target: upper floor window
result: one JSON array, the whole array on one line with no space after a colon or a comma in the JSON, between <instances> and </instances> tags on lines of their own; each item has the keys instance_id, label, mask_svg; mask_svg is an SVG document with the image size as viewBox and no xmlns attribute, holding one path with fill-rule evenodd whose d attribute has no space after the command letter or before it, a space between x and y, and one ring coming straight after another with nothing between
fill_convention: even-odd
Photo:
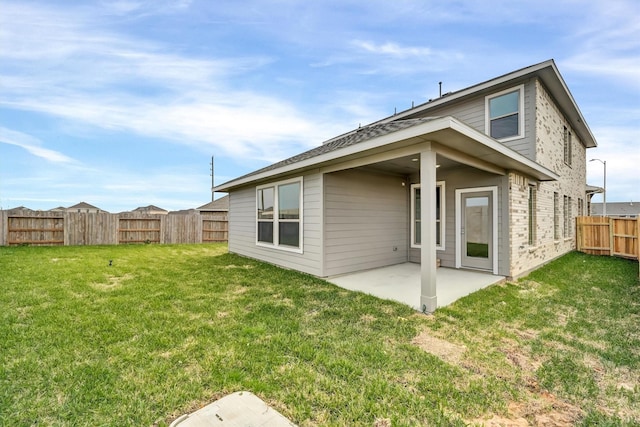
<instances>
[{"instance_id":1,"label":"upper floor window","mask_svg":"<svg viewBox=\"0 0 640 427\"><path fill-rule=\"evenodd\" d=\"M523 118L524 104L524 86L515 87L486 97L486 125L487 133L492 137L499 140L508 140L524 137L524 122Z\"/></svg>"},{"instance_id":2,"label":"upper floor window","mask_svg":"<svg viewBox=\"0 0 640 427\"><path fill-rule=\"evenodd\" d=\"M572 137L571 133L565 125L564 130L563 138L564 154L564 161L567 165L571 166L572 162Z\"/></svg>"},{"instance_id":3,"label":"upper floor window","mask_svg":"<svg viewBox=\"0 0 640 427\"><path fill-rule=\"evenodd\" d=\"M256 205L257 209L256 222L257 231L256 236L257 244L298 251L302 250L302 179L300 178L259 187L256 191Z\"/></svg>"}]
</instances>

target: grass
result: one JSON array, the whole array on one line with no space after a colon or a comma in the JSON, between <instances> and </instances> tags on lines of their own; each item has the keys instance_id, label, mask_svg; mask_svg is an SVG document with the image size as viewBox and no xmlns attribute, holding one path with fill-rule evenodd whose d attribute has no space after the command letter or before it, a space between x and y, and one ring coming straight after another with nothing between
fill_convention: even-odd
<instances>
[{"instance_id":1,"label":"grass","mask_svg":"<svg viewBox=\"0 0 640 427\"><path fill-rule=\"evenodd\" d=\"M488 288L426 317L403 305L344 290L318 279L227 253L225 245L141 245L98 247L2 247L0 255L0 425L114 426L167 425L174 418L234 391L250 390L300 426L331 425L466 425L524 419L534 424L546 418L571 424L630 425L640 424L640 288L637 281L637 264L626 260L571 254L549 264L522 281Z\"/></svg>"}]
</instances>

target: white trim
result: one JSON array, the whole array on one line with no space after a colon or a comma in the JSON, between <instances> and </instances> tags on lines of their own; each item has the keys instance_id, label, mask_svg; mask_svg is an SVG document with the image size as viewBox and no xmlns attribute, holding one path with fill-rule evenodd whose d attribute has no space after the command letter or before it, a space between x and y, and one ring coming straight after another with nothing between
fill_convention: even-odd
<instances>
[{"instance_id":1,"label":"white trim","mask_svg":"<svg viewBox=\"0 0 640 427\"><path fill-rule=\"evenodd\" d=\"M304 178L302 176L294 178L275 182L267 184L256 186L255 191L255 242L256 246L274 249L301 254L304 252L304 220L303 216L304 208ZM300 183L299 204L299 248L279 244L279 202L278 187L293 183ZM273 230L273 243L271 244L264 242L258 241L258 191L267 188L274 188L274 193Z\"/></svg>"},{"instance_id":2,"label":"white trim","mask_svg":"<svg viewBox=\"0 0 640 427\"><path fill-rule=\"evenodd\" d=\"M462 208L462 194L478 192L492 192L492 210L492 226L493 230L492 243L492 273L498 275L498 256L499 252L498 247L498 196L497 186L490 186L488 187L483 187L459 189L455 189L455 210L456 222L455 226L456 258L455 262L456 268L461 268L462 254L461 230L462 214L461 210Z\"/></svg>"},{"instance_id":3,"label":"white trim","mask_svg":"<svg viewBox=\"0 0 640 427\"><path fill-rule=\"evenodd\" d=\"M446 195L445 186L445 181L436 181L436 188L440 187L440 236L441 244L436 246L436 250L444 251L446 248L446 240L445 236L446 226L446 212L445 193ZM421 183L411 184L410 203L410 247L421 249L421 244L416 244L414 240L415 236L415 201L414 192L415 188L421 188Z\"/></svg>"},{"instance_id":4,"label":"white trim","mask_svg":"<svg viewBox=\"0 0 640 427\"><path fill-rule=\"evenodd\" d=\"M524 84L521 85L515 86L487 96L485 98L485 133L489 136L491 136L491 130L490 125L491 121L490 114L490 108L489 106L490 100L510 93L518 91L519 92L518 109L519 107L518 116L518 134L516 135L500 139L494 138L501 142L506 142L518 139L521 139L525 137L525 130L524 126L525 122L524 117L525 117L524 106Z\"/></svg>"}]
</instances>

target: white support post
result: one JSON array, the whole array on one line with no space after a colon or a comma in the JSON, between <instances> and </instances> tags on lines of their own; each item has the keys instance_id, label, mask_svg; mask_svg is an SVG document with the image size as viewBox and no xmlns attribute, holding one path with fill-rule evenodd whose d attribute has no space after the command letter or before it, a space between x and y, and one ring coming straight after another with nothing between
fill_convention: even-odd
<instances>
[{"instance_id":1,"label":"white support post","mask_svg":"<svg viewBox=\"0 0 640 427\"><path fill-rule=\"evenodd\" d=\"M423 312L430 313L434 312L437 307L436 276L436 163L436 154L431 148L430 142L421 153L420 162L421 204L421 293L420 306Z\"/></svg>"}]
</instances>

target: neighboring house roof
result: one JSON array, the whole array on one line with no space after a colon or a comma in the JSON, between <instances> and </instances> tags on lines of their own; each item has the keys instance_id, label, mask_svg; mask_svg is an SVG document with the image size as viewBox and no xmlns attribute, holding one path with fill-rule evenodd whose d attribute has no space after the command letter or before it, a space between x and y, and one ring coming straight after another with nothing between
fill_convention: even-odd
<instances>
[{"instance_id":1,"label":"neighboring house roof","mask_svg":"<svg viewBox=\"0 0 640 427\"><path fill-rule=\"evenodd\" d=\"M17 207L11 208L6 211L10 213L9 214L15 213L21 211L25 211L29 212L33 211L33 210L23 206L19 206Z\"/></svg>"},{"instance_id":2,"label":"neighboring house roof","mask_svg":"<svg viewBox=\"0 0 640 427\"><path fill-rule=\"evenodd\" d=\"M229 195L224 196L219 198L202 206L195 208L199 211L229 211Z\"/></svg>"},{"instance_id":3,"label":"neighboring house roof","mask_svg":"<svg viewBox=\"0 0 640 427\"><path fill-rule=\"evenodd\" d=\"M168 213L168 211L162 208L158 207L154 205L147 205L149 206L139 207L131 211L134 212L143 212L141 213L155 212Z\"/></svg>"},{"instance_id":4,"label":"neighboring house roof","mask_svg":"<svg viewBox=\"0 0 640 427\"><path fill-rule=\"evenodd\" d=\"M181 215L196 214L199 212L195 209L182 209L184 210L169 211L168 214L171 215Z\"/></svg>"},{"instance_id":5,"label":"neighboring house roof","mask_svg":"<svg viewBox=\"0 0 640 427\"><path fill-rule=\"evenodd\" d=\"M606 206L607 208L607 216L640 216L640 202L607 202ZM603 203L591 203L591 215L603 215Z\"/></svg>"},{"instance_id":6,"label":"neighboring house roof","mask_svg":"<svg viewBox=\"0 0 640 427\"><path fill-rule=\"evenodd\" d=\"M379 123L359 128L354 131L333 139L316 148L238 178L216 187L214 191L225 191L263 179L272 178L292 172L315 168L334 162L338 159L342 161L366 151L384 151L387 145L399 143L407 146L428 141L435 141L447 149L473 156L483 163L495 165L502 168L520 170L542 181L559 179L557 174L507 147L496 140L450 116L444 117L407 119L385 123Z\"/></svg>"},{"instance_id":7,"label":"neighboring house roof","mask_svg":"<svg viewBox=\"0 0 640 427\"><path fill-rule=\"evenodd\" d=\"M58 206L58 207L50 209L49 211L55 212L60 211L66 211L64 210L68 209L63 206Z\"/></svg>"},{"instance_id":8,"label":"neighboring house roof","mask_svg":"<svg viewBox=\"0 0 640 427\"><path fill-rule=\"evenodd\" d=\"M67 208L65 209L69 210L86 209L101 210L101 209L88 203L84 202L80 202L80 203L74 205Z\"/></svg>"},{"instance_id":9,"label":"neighboring house roof","mask_svg":"<svg viewBox=\"0 0 640 427\"><path fill-rule=\"evenodd\" d=\"M604 192L604 189L601 187L589 185L586 185L586 194L589 195L599 194Z\"/></svg>"}]
</instances>

